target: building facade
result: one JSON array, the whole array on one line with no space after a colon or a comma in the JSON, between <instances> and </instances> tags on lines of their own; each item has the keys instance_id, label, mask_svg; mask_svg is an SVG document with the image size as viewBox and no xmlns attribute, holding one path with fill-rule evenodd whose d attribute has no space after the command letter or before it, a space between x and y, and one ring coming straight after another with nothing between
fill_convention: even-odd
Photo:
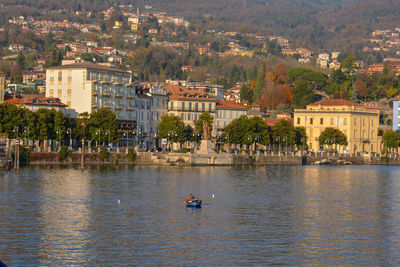
<instances>
[{"instance_id":1,"label":"building facade","mask_svg":"<svg viewBox=\"0 0 400 267\"><path fill-rule=\"evenodd\" d=\"M169 85L164 87L166 91L169 96L168 109L168 114L173 114L180 117L185 124L190 126L195 127L195 123L199 118L202 113L207 112L214 116L216 105L217 99L210 97L205 93L202 93L195 90L190 90L185 87L180 86L176 85Z\"/></svg>"},{"instance_id":2,"label":"building facade","mask_svg":"<svg viewBox=\"0 0 400 267\"><path fill-rule=\"evenodd\" d=\"M348 142L348 146L338 148L342 152L352 153L365 152L380 152L383 147L381 137L378 136L379 116L379 110L370 106L366 106L341 99L327 99L306 106L306 109L295 109L294 114L294 127L301 126L306 128L307 138L307 143L310 151L318 151L324 148L319 144L318 139L320 135L327 127L331 127L339 129L346 135Z\"/></svg>"},{"instance_id":3,"label":"building facade","mask_svg":"<svg viewBox=\"0 0 400 267\"><path fill-rule=\"evenodd\" d=\"M22 98L16 97L18 98L12 98L5 101L5 102L13 104L21 107L25 107L33 112L39 111L38 110L43 108L48 109L54 109L58 111L62 111L65 115L67 115L67 111L66 109L67 105L61 102L61 100L57 98L43 98L39 97L31 98Z\"/></svg>"},{"instance_id":4,"label":"building facade","mask_svg":"<svg viewBox=\"0 0 400 267\"><path fill-rule=\"evenodd\" d=\"M165 89L157 87L155 88L151 88L149 92L149 93L151 97L151 106L152 128L152 132L154 133L158 133L158 126L160 122L163 115L167 113L168 109L168 96L166 93Z\"/></svg>"},{"instance_id":5,"label":"building facade","mask_svg":"<svg viewBox=\"0 0 400 267\"><path fill-rule=\"evenodd\" d=\"M131 74L114 68L87 63L75 63L73 64L53 67L46 70L46 97L58 97L62 102L67 104L69 108L73 109L78 113L86 112L91 113L97 109L106 108L114 112L119 121L131 121L135 120L135 115L134 111L135 103L135 87L131 82Z\"/></svg>"},{"instance_id":6,"label":"building facade","mask_svg":"<svg viewBox=\"0 0 400 267\"><path fill-rule=\"evenodd\" d=\"M219 100L216 104L216 109L214 119L214 134L217 135L221 135L223 132L226 126L234 120L237 119L242 116L246 116L247 114L247 108L234 102L230 102L224 101Z\"/></svg>"},{"instance_id":7,"label":"building facade","mask_svg":"<svg viewBox=\"0 0 400 267\"><path fill-rule=\"evenodd\" d=\"M400 130L400 108L399 103L400 99L397 99L393 101L393 131Z\"/></svg>"}]
</instances>

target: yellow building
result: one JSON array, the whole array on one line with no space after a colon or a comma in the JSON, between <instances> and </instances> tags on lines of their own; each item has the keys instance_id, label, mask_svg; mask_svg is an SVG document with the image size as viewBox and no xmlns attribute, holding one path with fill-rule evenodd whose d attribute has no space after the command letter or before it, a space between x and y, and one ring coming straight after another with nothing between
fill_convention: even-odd
<instances>
[{"instance_id":1,"label":"yellow building","mask_svg":"<svg viewBox=\"0 0 400 267\"><path fill-rule=\"evenodd\" d=\"M295 109L294 114L294 126L302 126L306 128L307 136L307 142L310 150L315 152L322 149L319 144L318 139L321 133L327 127L331 127L339 129L346 135L348 142L348 146L337 148L342 152L352 153L363 152L380 152L382 148L382 142L381 137L378 137L379 115L379 109L369 106L358 104L347 100L339 99L328 99L307 105L306 109Z\"/></svg>"},{"instance_id":2,"label":"yellow building","mask_svg":"<svg viewBox=\"0 0 400 267\"><path fill-rule=\"evenodd\" d=\"M0 103L4 102L4 95L5 87L6 75L2 72L0 72Z\"/></svg>"}]
</instances>

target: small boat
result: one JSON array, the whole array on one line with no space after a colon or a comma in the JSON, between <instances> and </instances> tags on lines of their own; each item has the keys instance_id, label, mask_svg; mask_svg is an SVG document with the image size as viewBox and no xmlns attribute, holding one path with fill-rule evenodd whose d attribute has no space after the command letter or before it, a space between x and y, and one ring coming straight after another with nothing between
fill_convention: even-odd
<instances>
[{"instance_id":1,"label":"small boat","mask_svg":"<svg viewBox=\"0 0 400 267\"><path fill-rule=\"evenodd\" d=\"M199 208L201 208L202 200L195 199L193 200L189 200L184 203L186 203L186 207Z\"/></svg>"}]
</instances>

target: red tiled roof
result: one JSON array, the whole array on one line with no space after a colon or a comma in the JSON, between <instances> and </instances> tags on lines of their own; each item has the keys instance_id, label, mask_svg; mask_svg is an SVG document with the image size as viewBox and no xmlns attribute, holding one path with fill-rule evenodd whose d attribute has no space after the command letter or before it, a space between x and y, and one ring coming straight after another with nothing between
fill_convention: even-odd
<instances>
[{"instance_id":1,"label":"red tiled roof","mask_svg":"<svg viewBox=\"0 0 400 267\"><path fill-rule=\"evenodd\" d=\"M216 109L234 109L247 110L247 108L246 107L231 101L226 101L218 100L216 104Z\"/></svg>"},{"instance_id":2,"label":"red tiled roof","mask_svg":"<svg viewBox=\"0 0 400 267\"><path fill-rule=\"evenodd\" d=\"M170 99L181 99L185 100L206 101L217 101L217 99L215 98L208 97L207 94L200 92L197 90L191 90L186 87L178 85L168 85L164 86L164 88L168 95L169 93L170 95Z\"/></svg>"},{"instance_id":3,"label":"red tiled roof","mask_svg":"<svg viewBox=\"0 0 400 267\"><path fill-rule=\"evenodd\" d=\"M292 126L293 124L293 119L289 119L275 118L268 118L266 119L265 120L266 124L269 126L273 126L282 120L286 120L291 122Z\"/></svg>"},{"instance_id":4,"label":"red tiled roof","mask_svg":"<svg viewBox=\"0 0 400 267\"><path fill-rule=\"evenodd\" d=\"M67 107L67 105L63 103L57 98L13 98L6 100L6 102L14 104L19 104L38 105L56 106L63 107Z\"/></svg>"},{"instance_id":5,"label":"red tiled roof","mask_svg":"<svg viewBox=\"0 0 400 267\"><path fill-rule=\"evenodd\" d=\"M343 99L326 99L307 105L308 106L320 106L318 105L325 106L362 106L362 105Z\"/></svg>"}]
</instances>

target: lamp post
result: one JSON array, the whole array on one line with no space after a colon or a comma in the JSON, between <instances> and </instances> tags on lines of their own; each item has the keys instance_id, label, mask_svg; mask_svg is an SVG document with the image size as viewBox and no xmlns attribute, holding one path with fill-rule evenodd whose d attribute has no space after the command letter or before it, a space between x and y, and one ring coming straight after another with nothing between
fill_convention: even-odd
<instances>
[{"instance_id":1,"label":"lamp post","mask_svg":"<svg viewBox=\"0 0 400 267\"><path fill-rule=\"evenodd\" d=\"M280 153L280 137L279 135L276 139L277 142L278 140L278 153Z\"/></svg>"},{"instance_id":2,"label":"lamp post","mask_svg":"<svg viewBox=\"0 0 400 267\"><path fill-rule=\"evenodd\" d=\"M24 130L25 134L26 132L28 136L27 139L28 146L29 148L29 143L30 139L29 141L30 137L30 129L28 125L27 128Z\"/></svg>"},{"instance_id":3,"label":"lamp post","mask_svg":"<svg viewBox=\"0 0 400 267\"><path fill-rule=\"evenodd\" d=\"M99 127L96 131L96 147L98 147L100 142L100 137L101 131Z\"/></svg>"},{"instance_id":4,"label":"lamp post","mask_svg":"<svg viewBox=\"0 0 400 267\"><path fill-rule=\"evenodd\" d=\"M67 128L67 132L65 133L69 134L69 147L72 148L72 144L71 133L71 131L72 133L71 128Z\"/></svg>"}]
</instances>

